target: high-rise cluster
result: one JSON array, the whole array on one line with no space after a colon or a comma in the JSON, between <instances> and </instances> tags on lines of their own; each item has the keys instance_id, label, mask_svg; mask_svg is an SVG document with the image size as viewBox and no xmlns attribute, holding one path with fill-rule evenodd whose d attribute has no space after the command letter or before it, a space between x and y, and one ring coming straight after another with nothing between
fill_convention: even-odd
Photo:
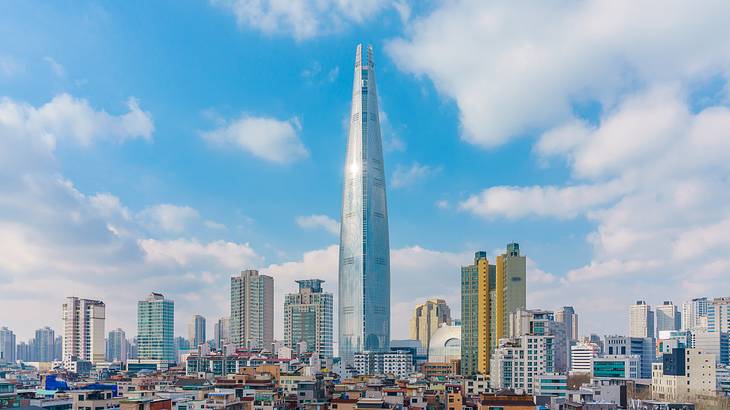
<instances>
[{"instance_id":1,"label":"high-rise cluster","mask_svg":"<svg viewBox=\"0 0 730 410\"><path fill-rule=\"evenodd\" d=\"M476 252L473 264L461 267L461 342L462 346L461 351L462 359L461 368L463 375L482 374L489 374L489 370L492 353L498 344L499 339L505 336L508 330L509 314L526 307L526 258L520 254L519 244L511 243L507 245L506 252L496 257L496 265L490 264L485 251Z\"/></svg>"}]
</instances>

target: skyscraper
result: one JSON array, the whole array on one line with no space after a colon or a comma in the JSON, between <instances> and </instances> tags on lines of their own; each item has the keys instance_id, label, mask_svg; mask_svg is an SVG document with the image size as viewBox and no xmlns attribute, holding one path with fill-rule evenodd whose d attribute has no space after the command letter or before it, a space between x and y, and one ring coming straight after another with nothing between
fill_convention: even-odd
<instances>
[{"instance_id":1,"label":"skyscraper","mask_svg":"<svg viewBox=\"0 0 730 410\"><path fill-rule=\"evenodd\" d=\"M700 298L695 298L682 304L681 317L681 330L688 331L692 331L700 329L706 330L707 324L707 319L708 301L707 297L702 297Z\"/></svg>"},{"instance_id":2,"label":"skyscraper","mask_svg":"<svg viewBox=\"0 0 730 410\"><path fill-rule=\"evenodd\" d=\"M193 315L190 322L188 326L189 338L190 343L193 348L197 349L198 346L206 342L206 320L203 316L199 315Z\"/></svg>"},{"instance_id":3,"label":"skyscraper","mask_svg":"<svg viewBox=\"0 0 730 410\"><path fill-rule=\"evenodd\" d=\"M174 301L167 299L160 293L151 293L146 299L138 302L138 320L137 355L139 359L174 361L176 360L174 341Z\"/></svg>"},{"instance_id":4,"label":"skyscraper","mask_svg":"<svg viewBox=\"0 0 730 410\"><path fill-rule=\"evenodd\" d=\"M44 327L35 331L35 343L34 348L36 361L45 362L53 361L55 352L55 332L49 327Z\"/></svg>"},{"instance_id":5,"label":"skyscraper","mask_svg":"<svg viewBox=\"0 0 730 410\"><path fill-rule=\"evenodd\" d=\"M649 305L644 300L640 300L630 307L629 324L629 336L632 337L647 338L645 337L655 338L655 324L654 320L655 318L654 313Z\"/></svg>"},{"instance_id":6,"label":"skyscraper","mask_svg":"<svg viewBox=\"0 0 730 410\"><path fill-rule=\"evenodd\" d=\"M127 359L128 344L125 333L122 329L119 328L112 330L108 333L106 355L107 361L114 362L114 361L121 362L125 362Z\"/></svg>"},{"instance_id":7,"label":"skyscraper","mask_svg":"<svg viewBox=\"0 0 730 410\"><path fill-rule=\"evenodd\" d=\"M230 319L227 317L223 317L216 322L214 326L214 338L217 348L220 349L227 343L230 341Z\"/></svg>"},{"instance_id":8,"label":"skyscraper","mask_svg":"<svg viewBox=\"0 0 730 410\"><path fill-rule=\"evenodd\" d=\"M555 312L555 320L565 324L567 335L569 341L573 341L577 340L578 336L578 316L572 306L564 306L562 310Z\"/></svg>"},{"instance_id":9,"label":"skyscraper","mask_svg":"<svg viewBox=\"0 0 730 410\"><path fill-rule=\"evenodd\" d=\"M231 307L230 322L231 342L239 347L252 348L260 348L269 346L273 341L273 313L274 309L273 290L273 277L261 274L256 270L246 270L241 272L239 276L232 276L231 281Z\"/></svg>"},{"instance_id":10,"label":"skyscraper","mask_svg":"<svg viewBox=\"0 0 730 410\"><path fill-rule=\"evenodd\" d=\"M16 360L16 336L11 330L6 327L2 327L0 330L0 363L14 363Z\"/></svg>"},{"instance_id":11,"label":"skyscraper","mask_svg":"<svg viewBox=\"0 0 730 410\"><path fill-rule=\"evenodd\" d=\"M102 301L83 299L76 297L67 297L63 307L64 336L63 341L63 361L86 360L94 363L103 362L105 358L105 305Z\"/></svg>"},{"instance_id":12,"label":"skyscraper","mask_svg":"<svg viewBox=\"0 0 730 410\"><path fill-rule=\"evenodd\" d=\"M718 298L714 298L709 304L707 308L707 330L710 332L730 332L730 297L722 297Z\"/></svg>"},{"instance_id":13,"label":"skyscraper","mask_svg":"<svg viewBox=\"0 0 730 410\"><path fill-rule=\"evenodd\" d=\"M520 255L519 243L509 243L506 248L506 252L496 258L495 294L496 300L492 302L494 305L494 312L492 316L494 319L494 336L491 342L492 350L495 348L498 342L509 330L507 324L509 320L509 315L520 309L526 309L526 257Z\"/></svg>"},{"instance_id":14,"label":"skyscraper","mask_svg":"<svg viewBox=\"0 0 730 410\"><path fill-rule=\"evenodd\" d=\"M333 297L332 293L323 292L321 284L325 281L317 279L295 281L300 285L298 293L286 294L284 305L284 345L294 350L299 342L306 342L306 351L316 353L321 357L331 358L333 354Z\"/></svg>"},{"instance_id":15,"label":"skyscraper","mask_svg":"<svg viewBox=\"0 0 730 410\"><path fill-rule=\"evenodd\" d=\"M681 326L681 316L676 306L670 301L664 301L662 305L656 307L655 315L656 317L656 328L657 332L664 331L679 330Z\"/></svg>"},{"instance_id":16,"label":"skyscraper","mask_svg":"<svg viewBox=\"0 0 730 410\"><path fill-rule=\"evenodd\" d=\"M416 306L410 321L409 326L410 339L418 340L424 348L428 349L431 337L438 329L441 324L452 324L450 309L445 300L439 299L430 299L424 303Z\"/></svg>"},{"instance_id":17,"label":"skyscraper","mask_svg":"<svg viewBox=\"0 0 730 410\"><path fill-rule=\"evenodd\" d=\"M357 45L355 62L351 114L349 118L349 131L344 173L341 220L339 267L339 304L338 308L339 328L339 352L344 365L353 364L353 353L361 351L384 351L388 349L390 337L390 268L388 219L385 177L373 54L371 45L364 50L362 45Z\"/></svg>"},{"instance_id":18,"label":"skyscraper","mask_svg":"<svg viewBox=\"0 0 730 410\"><path fill-rule=\"evenodd\" d=\"M493 321L490 314L493 303L490 297L490 290L494 287L496 270L495 265L490 265L485 251L479 251L475 253L474 264L461 267L461 355L462 359L461 366L462 374L468 376L478 373L485 374L489 373L491 350L491 338L490 325Z\"/></svg>"}]
</instances>

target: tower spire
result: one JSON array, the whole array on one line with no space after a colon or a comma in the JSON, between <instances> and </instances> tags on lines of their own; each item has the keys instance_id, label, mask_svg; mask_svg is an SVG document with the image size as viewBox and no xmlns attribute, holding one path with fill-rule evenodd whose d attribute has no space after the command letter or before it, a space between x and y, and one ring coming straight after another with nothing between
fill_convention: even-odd
<instances>
[{"instance_id":1,"label":"tower spire","mask_svg":"<svg viewBox=\"0 0 730 410\"><path fill-rule=\"evenodd\" d=\"M362 351L383 351L388 349L390 336L390 273L389 240L385 178L373 54L373 47L368 45L363 56L363 45L359 44L356 49L351 112L344 174L341 221L339 265L339 351L344 365L352 363L354 353Z\"/></svg>"}]
</instances>

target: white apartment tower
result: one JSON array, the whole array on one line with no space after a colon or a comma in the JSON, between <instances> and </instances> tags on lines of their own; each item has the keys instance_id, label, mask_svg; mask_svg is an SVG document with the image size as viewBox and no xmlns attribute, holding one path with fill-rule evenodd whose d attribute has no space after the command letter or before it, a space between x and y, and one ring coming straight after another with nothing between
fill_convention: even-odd
<instances>
[{"instance_id":1,"label":"white apartment tower","mask_svg":"<svg viewBox=\"0 0 730 410\"><path fill-rule=\"evenodd\" d=\"M274 292L273 277L259 274L258 270L243 270L239 276L231 277L231 307L230 322L231 342L240 348L261 348L270 346L273 340Z\"/></svg>"},{"instance_id":2,"label":"white apartment tower","mask_svg":"<svg viewBox=\"0 0 730 410\"><path fill-rule=\"evenodd\" d=\"M105 358L105 305L102 301L83 299L76 297L68 297L62 307L63 330L64 334L62 358L64 361L87 360L93 363L103 362Z\"/></svg>"},{"instance_id":3,"label":"white apartment tower","mask_svg":"<svg viewBox=\"0 0 730 410\"><path fill-rule=\"evenodd\" d=\"M629 337L651 338L656 338L655 332L654 313L649 305L644 300L640 300L630 307L629 318Z\"/></svg>"},{"instance_id":4,"label":"white apartment tower","mask_svg":"<svg viewBox=\"0 0 730 410\"><path fill-rule=\"evenodd\" d=\"M656 328L657 332L679 330L681 326L680 314L676 306L670 301L664 301L662 305L656 307Z\"/></svg>"}]
</instances>

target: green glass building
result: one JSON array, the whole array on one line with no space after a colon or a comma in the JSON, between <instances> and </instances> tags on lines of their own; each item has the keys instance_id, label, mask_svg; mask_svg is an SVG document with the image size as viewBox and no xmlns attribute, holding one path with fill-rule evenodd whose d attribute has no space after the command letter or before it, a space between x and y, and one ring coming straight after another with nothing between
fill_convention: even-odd
<instances>
[{"instance_id":1,"label":"green glass building","mask_svg":"<svg viewBox=\"0 0 730 410\"><path fill-rule=\"evenodd\" d=\"M138 302L138 334L137 343L138 344L138 359L175 361L176 357L174 341L174 301L167 299L160 293L152 293L144 300Z\"/></svg>"}]
</instances>

